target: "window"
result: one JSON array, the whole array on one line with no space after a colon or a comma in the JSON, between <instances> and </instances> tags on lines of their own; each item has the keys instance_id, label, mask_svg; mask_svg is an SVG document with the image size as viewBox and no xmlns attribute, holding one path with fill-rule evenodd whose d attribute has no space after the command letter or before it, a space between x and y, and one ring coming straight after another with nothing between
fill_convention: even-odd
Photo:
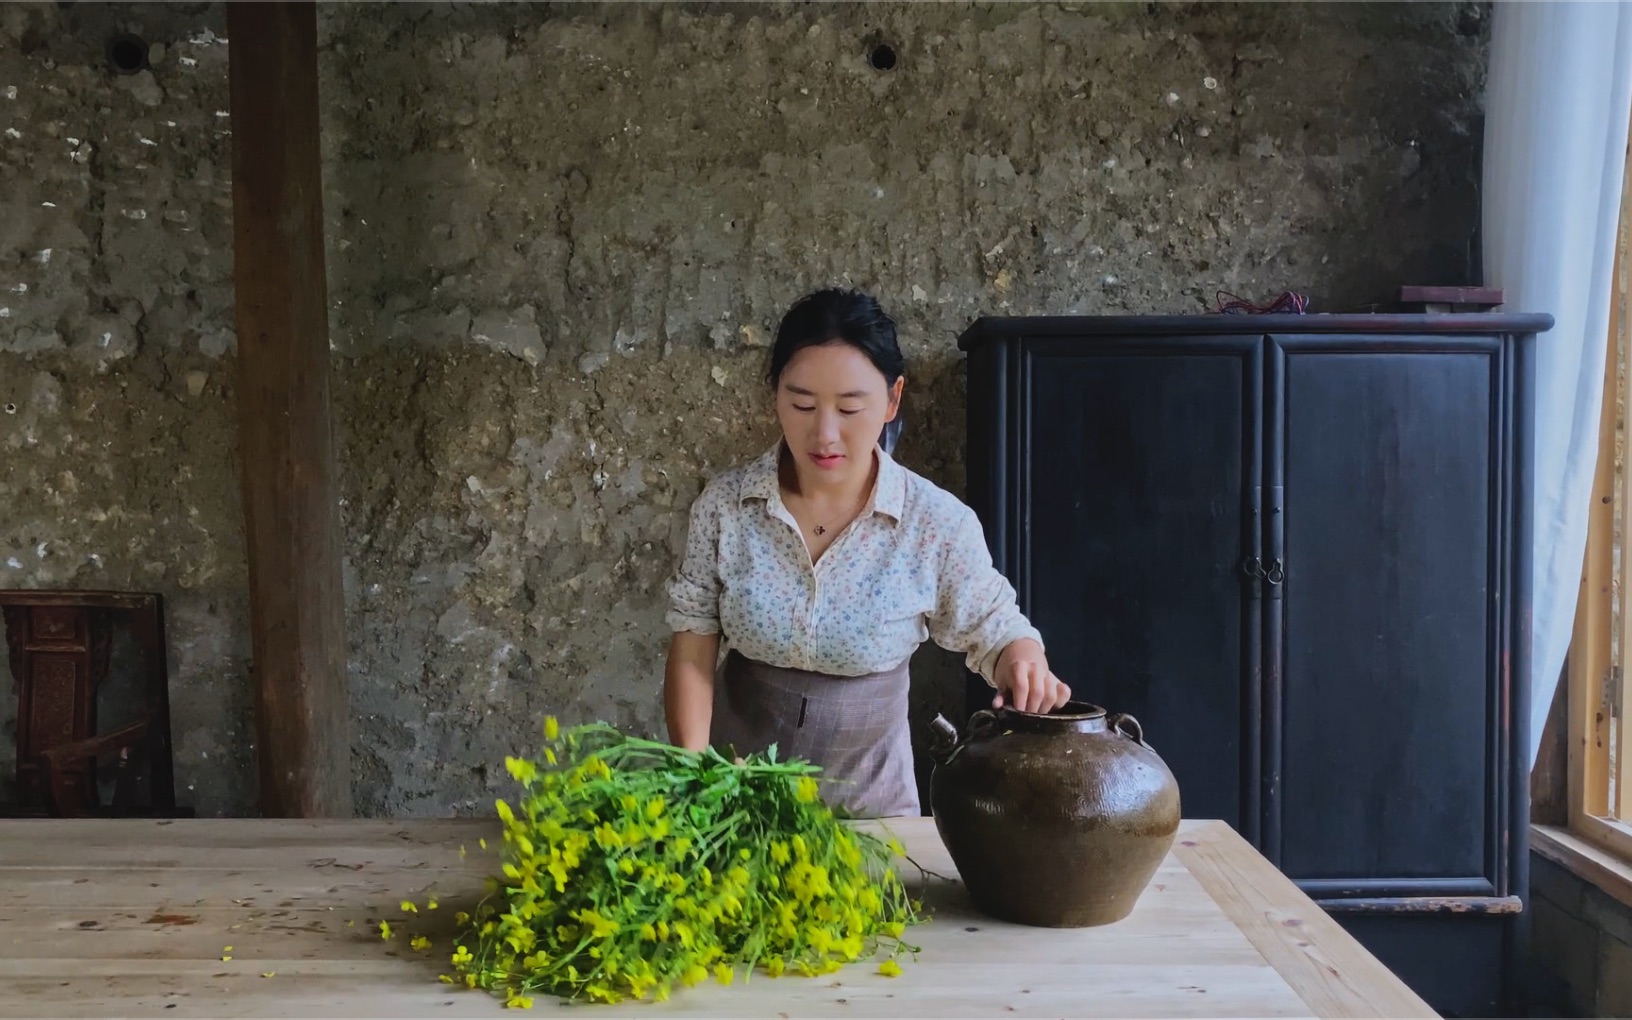
<instances>
[{"instance_id":1,"label":"window","mask_svg":"<svg viewBox=\"0 0 1632 1020\"><path fill-rule=\"evenodd\" d=\"M1604 398L1582 586L1570 649L1566 697L1567 827L1573 834L1622 860L1632 861L1632 752L1632 726L1626 674L1632 667L1632 499L1632 472L1629 468L1629 416L1632 412L1632 348L1627 335L1632 322L1626 277L1628 221L1624 199L1614 274Z\"/></svg>"}]
</instances>

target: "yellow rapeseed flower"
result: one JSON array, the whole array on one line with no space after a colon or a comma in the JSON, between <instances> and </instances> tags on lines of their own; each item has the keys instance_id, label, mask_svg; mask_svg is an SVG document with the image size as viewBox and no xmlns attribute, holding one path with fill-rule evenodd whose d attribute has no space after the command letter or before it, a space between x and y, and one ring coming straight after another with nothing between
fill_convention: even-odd
<instances>
[{"instance_id":1,"label":"yellow rapeseed flower","mask_svg":"<svg viewBox=\"0 0 1632 1020\"><path fill-rule=\"evenodd\" d=\"M524 789L509 800L493 800L505 837L479 906L455 914L456 931L469 945L455 946L448 982L493 991L505 1005L520 1009L539 993L592 1002L663 1001L673 990L713 979L728 985L742 966L770 973L827 974L882 947L884 956L915 950L898 939L915 916L882 838L847 826L821 801L821 785L804 764L754 756L725 770L719 754L687 752L647 738L623 737L604 723L563 731L553 717L545 718L546 745L531 755L505 757L506 770ZM429 944L427 937L404 932L415 950ZM434 897L419 905L420 912L435 909Z\"/></svg>"},{"instance_id":2,"label":"yellow rapeseed flower","mask_svg":"<svg viewBox=\"0 0 1632 1020\"><path fill-rule=\"evenodd\" d=\"M884 960L880 965L878 969L880 974L890 977L900 976L901 969L898 963L892 958Z\"/></svg>"},{"instance_id":3,"label":"yellow rapeseed flower","mask_svg":"<svg viewBox=\"0 0 1632 1020\"><path fill-rule=\"evenodd\" d=\"M524 785L531 784L536 778L536 766L530 761L510 756L506 756L504 763L511 777Z\"/></svg>"}]
</instances>

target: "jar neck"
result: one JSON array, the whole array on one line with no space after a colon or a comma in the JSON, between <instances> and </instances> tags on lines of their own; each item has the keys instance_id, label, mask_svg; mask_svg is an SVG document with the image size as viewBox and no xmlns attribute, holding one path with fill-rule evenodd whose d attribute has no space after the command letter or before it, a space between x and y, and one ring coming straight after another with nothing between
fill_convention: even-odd
<instances>
[{"instance_id":1,"label":"jar neck","mask_svg":"<svg viewBox=\"0 0 1632 1020\"><path fill-rule=\"evenodd\" d=\"M1075 733L1102 733L1108 730L1106 709L1088 702L1070 701L1059 709L1048 714L1028 713L1005 708L998 711L1000 725L1005 730L1042 734Z\"/></svg>"}]
</instances>

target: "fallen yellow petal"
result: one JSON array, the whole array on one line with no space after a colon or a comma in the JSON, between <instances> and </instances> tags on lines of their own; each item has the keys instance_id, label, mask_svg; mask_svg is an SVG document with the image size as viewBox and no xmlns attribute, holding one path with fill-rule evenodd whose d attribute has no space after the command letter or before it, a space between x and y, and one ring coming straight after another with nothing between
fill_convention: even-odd
<instances>
[{"instance_id":1,"label":"fallen yellow petal","mask_svg":"<svg viewBox=\"0 0 1632 1020\"><path fill-rule=\"evenodd\" d=\"M261 976L264 978L270 978L275 976L276 971L268 971L266 972L262 972Z\"/></svg>"}]
</instances>

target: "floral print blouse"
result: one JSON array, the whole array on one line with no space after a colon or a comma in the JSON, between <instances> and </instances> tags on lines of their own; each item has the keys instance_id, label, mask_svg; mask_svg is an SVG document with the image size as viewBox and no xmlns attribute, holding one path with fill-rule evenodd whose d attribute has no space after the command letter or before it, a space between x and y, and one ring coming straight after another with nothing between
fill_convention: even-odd
<instances>
[{"instance_id":1,"label":"floral print blouse","mask_svg":"<svg viewBox=\"0 0 1632 1020\"><path fill-rule=\"evenodd\" d=\"M667 623L673 630L722 635L726 644L744 656L770 665L838 676L858 676L892 669L903 663L926 638L965 656L968 667L992 683L997 658L1009 643L1025 636L1041 642L1041 635L1018 609L1013 586L994 568L977 515L953 495L874 448L879 464L873 493L856 520L839 535L814 566L797 524L781 499L778 476L779 441L770 451L711 480L692 506L684 560L668 583Z\"/></svg>"}]
</instances>

